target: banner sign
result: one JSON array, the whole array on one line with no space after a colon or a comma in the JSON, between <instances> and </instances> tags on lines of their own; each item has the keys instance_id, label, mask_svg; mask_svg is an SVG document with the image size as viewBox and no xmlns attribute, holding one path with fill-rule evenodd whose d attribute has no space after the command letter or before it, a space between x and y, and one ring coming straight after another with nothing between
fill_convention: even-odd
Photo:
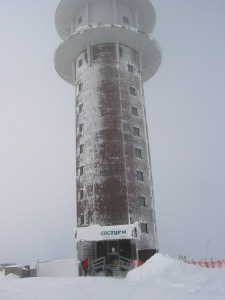
<instances>
[{"instance_id":1,"label":"banner sign","mask_svg":"<svg viewBox=\"0 0 225 300\"><path fill-rule=\"evenodd\" d=\"M123 237L123 238L127 236L127 230L120 230L116 231L102 231L101 234L102 236L108 238L115 237L119 238L117 237Z\"/></svg>"},{"instance_id":2,"label":"banner sign","mask_svg":"<svg viewBox=\"0 0 225 300\"><path fill-rule=\"evenodd\" d=\"M115 226L106 226L94 225L87 227L80 227L75 229L75 238L79 241L94 241L109 240L128 239L132 239L137 238L137 237L139 230L138 224L134 223L136 224L119 225Z\"/></svg>"}]
</instances>

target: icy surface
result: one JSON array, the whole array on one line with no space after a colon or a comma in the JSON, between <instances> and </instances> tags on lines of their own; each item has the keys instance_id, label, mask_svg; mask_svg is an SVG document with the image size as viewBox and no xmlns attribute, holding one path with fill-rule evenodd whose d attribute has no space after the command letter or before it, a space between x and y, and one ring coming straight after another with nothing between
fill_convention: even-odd
<instances>
[{"instance_id":1,"label":"icy surface","mask_svg":"<svg viewBox=\"0 0 225 300\"><path fill-rule=\"evenodd\" d=\"M147 299L156 300L198 300L225 300L225 268L219 269L208 269L192 266L159 254L157 254L144 265L132 271L128 274L127 279L101 278L84 277L64 278L32 278L24 279L0 278L0 300L6 300L19 299L17 300L40 299L52 300L63 299L69 300L72 299L112 300L116 299L131 300Z\"/></svg>"}]
</instances>

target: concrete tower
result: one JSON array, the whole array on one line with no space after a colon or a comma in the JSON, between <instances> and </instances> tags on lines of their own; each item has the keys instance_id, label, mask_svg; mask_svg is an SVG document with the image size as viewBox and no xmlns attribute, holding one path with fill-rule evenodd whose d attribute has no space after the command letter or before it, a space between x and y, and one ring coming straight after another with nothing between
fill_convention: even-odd
<instances>
[{"instance_id":1,"label":"concrete tower","mask_svg":"<svg viewBox=\"0 0 225 300\"><path fill-rule=\"evenodd\" d=\"M55 67L59 75L66 81L75 86L76 128L77 208L77 225L76 234L79 260L89 257L89 273L95 274L101 271L110 272L119 272L127 271L131 266L131 261L145 261L158 250L151 167L143 88L143 83L153 76L158 69L161 59L161 53L156 41L150 36L155 24L155 12L149 0L62 0L56 12L56 27L59 35L64 41L57 49L55 53Z\"/></svg>"}]
</instances>

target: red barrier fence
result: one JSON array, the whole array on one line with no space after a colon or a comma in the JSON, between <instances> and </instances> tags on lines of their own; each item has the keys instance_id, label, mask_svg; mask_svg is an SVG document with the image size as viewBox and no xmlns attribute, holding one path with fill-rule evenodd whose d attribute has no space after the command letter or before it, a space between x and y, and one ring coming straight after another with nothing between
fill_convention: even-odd
<instances>
[{"instance_id":1,"label":"red barrier fence","mask_svg":"<svg viewBox=\"0 0 225 300\"><path fill-rule=\"evenodd\" d=\"M192 260L192 261L185 260L186 263L196 265L201 267L210 268L220 268L225 267L225 260L223 260L212 262L214 261L208 262L196 262Z\"/></svg>"},{"instance_id":2,"label":"red barrier fence","mask_svg":"<svg viewBox=\"0 0 225 300\"><path fill-rule=\"evenodd\" d=\"M143 263L144 265L144 262L139 260L140 261L134 260L132 262L132 269L136 268L142 265Z\"/></svg>"}]
</instances>

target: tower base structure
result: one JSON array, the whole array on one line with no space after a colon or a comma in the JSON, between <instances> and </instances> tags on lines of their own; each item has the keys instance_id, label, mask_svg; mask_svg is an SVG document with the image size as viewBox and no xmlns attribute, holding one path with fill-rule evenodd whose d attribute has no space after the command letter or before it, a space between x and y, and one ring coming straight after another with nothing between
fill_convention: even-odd
<instances>
[{"instance_id":1,"label":"tower base structure","mask_svg":"<svg viewBox=\"0 0 225 300\"><path fill-rule=\"evenodd\" d=\"M75 236L77 241L78 259L81 263L87 257L89 264L88 275L93 276L97 276L101 275L108 276L125 276L131 269L144 263L148 259L159 251L156 249L138 249L142 248L140 244L141 226L137 221L135 224L112 226L103 226L95 225L88 227L75 229ZM82 271L80 271L80 275L82 275Z\"/></svg>"}]
</instances>

